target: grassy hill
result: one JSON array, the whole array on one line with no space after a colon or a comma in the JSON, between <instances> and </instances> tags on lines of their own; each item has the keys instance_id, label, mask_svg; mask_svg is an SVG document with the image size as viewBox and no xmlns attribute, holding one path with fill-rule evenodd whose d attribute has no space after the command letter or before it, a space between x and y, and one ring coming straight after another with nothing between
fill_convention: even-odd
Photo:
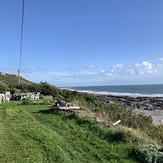
<instances>
[{"instance_id":1,"label":"grassy hill","mask_svg":"<svg viewBox=\"0 0 163 163\"><path fill-rule=\"evenodd\" d=\"M2 72L0 72L0 81L4 82L8 84L18 84L19 79L18 76L18 75L13 74L9 74ZM20 77L21 84L30 84L34 82L32 82L27 80L21 76Z\"/></svg>"}]
</instances>

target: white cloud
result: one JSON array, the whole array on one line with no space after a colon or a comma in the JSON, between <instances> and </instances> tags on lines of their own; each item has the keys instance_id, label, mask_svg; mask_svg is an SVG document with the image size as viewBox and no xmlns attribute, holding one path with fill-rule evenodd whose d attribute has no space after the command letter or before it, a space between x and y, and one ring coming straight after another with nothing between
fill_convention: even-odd
<instances>
[{"instance_id":1,"label":"white cloud","mask_svg":"<svg viewBox=\"0 0 163 163\"><path fill-rule=\"evenodd\" d=\"M113 69L110 69L110 72L113 73L115 72L115 69L111 68Z\"/></svg>"},{"instance_id":2,"label":"white cloud","mask_svg":"<svg viewBox=\"0 0 163 163\"><path fill-rule=\"evenodd\" d=\"M103 70L101 70L101 73L105 73L105 71Z\"/></svg>"},{"instance_id":3,"label":"white cloud","mask_svg":"<svg viewBox=\"0 0 163 163\"><path fill-rule=\"evenodd\" d=\"M136 63L135 66L139 68L143 68L152 69L152 63L151 63L148 61L144 61L141 63Z\"/></svg>"},{"instance_id":4,"label":"white cloud","mask_svg":"<svg viewBox=\"0 0 163 163\"><path fill-rule=\"evenodd\" d=\"M141 64L137 63L134 65L139 68L140 66L141 68Z\"/></svg>"},{"instance_id":5,"label":"white cloud","mask_svg":"<svg viewBox=\"0 0 163 163\"><path fill-rule=\"evenodd\" d=\"M78 72L81 74L86 75L96 75L97 73L96 72L88 71L87 71Z\"/></svg>"},{"instance_id":6,"label":"white cloud","mask_svg":"<svg viewBox=\"0 0 163 163\"><path fill-rule=\"evenodd\" d=\"M32 67L23 67L21 71L24 73L31 73L40 72L44 70L38 68Z\"/></svg>"},{"instance_id":7,"label":"white cloud","mask_svg":"<svg viewBox=\"0 0 163 163\"><path fill-rule=\"evenodd\" d=\"M135 70L131 69L126 71L128 72L126 73L132 74L136 74Z\"/></svg>"},{"instance_id":8,"label":"white cloud","mask_svg":"<svg viewBox=\"0 0 163 163\"><path fill-rule=\"evenodd\" d=\"M128 84L139 83L139 84L144 82L148 83L154 81L158 82L159 81L163 80L163 66L162 62L158 62L160 63L158 64L148 61L143 61L133 65L129 65L127 69L127 65L123 66L123 64L118 64L114 65L108 69L104 69L97 71L89 71L93 69L89 69L95 67L95 66L91 64L85 65L82 70L73 69L60 72L58 71L51 71L51 72L41 69L33 67L33 68L26 66L25 67L24 71L22 71L22 76L26 77L30 80L35 82L46 81L54 85L59 86L63 86L84 85L100 85L100 82L103 81L101 84L119 84L124 83ZM90 68L86 70L88 71L82 71L87 69L84 68Z\"/></svg>"},{"instance_id":9,"label":"white cloud","mask_svg":"<svg viewBox=\"0 0 163 163\"><path fill-rule=\"evenodd\" d=\"M117 64L113 66L108 70L104 71L103 70L103 74L107 76L113 76L117 74L116 70L119 69L123 68L123 64Z\"/></svg>"},{"instance_id":10,"label":"white cloud","mask_svg":"<svg viewBox=\"0 0 163 163\"><path fill-rule=\"evenodd\" d=\"M120 76L122 76L118 74L121 73L116 70L119 69L123 68L123 64L117 64L113 66L108 70L101 70L101 72L95 74L101 76L102 79L104 77L109 78L107 77L112 78Z\"/></svg>"},{"instance_id":11,"label":"white cloud","mask_svg":"<svg viewBox=\"0 0 163 163\"><path fill-rule=\"evenodd\" d=\"M110 76L108 77L113 76L113 72L106 70L107 71L101 70L101 73L98 74L102 77L107 77Z\"/></svg>"},{"instance_id":12,"label":"white cloud","mask_svg":"<svg viewBox=\"0 0 163 163\"><path fill-rule=\"evenodd\" d=\"M147 62L149 61L144 61L143 60L142 65L148 69L152 69L152 63Z\"/></svg>"},{"instance_id":13,"label":"white cloud","mask_svg":"<svg viewBox=\"0 0 163 163\"><path fill-rule=\"evenodd\" d=\"M107 75L105 76L113 76L113 74L109 72L105 74Z\"/></svg>"},{"instance_id":14,"label":"white cloud","mask_svg":"<svg viewBox=\"0 0 163 163\"><path fill-rule=\"evenodd\" d=\"M153 64L148 61L144 61L141 63L136 63L135 66L135 72L137 72L139 74L147 74L145 73L151 74L156 72L156 70L153 65Z\"/></svg>"},{"instance_id":15,"label":"white cloud","mask_svg":"<svg viewBox=\"0 0 163 163\"><path fill-rule=\"evenodd\" d=\"M123 64L118 64L112 67L115 69L120 68L123 68Z\"/></svg>"},{"instance_id":16,"label":"white cloud","mask_svg":"<svg viewBox=\"0 0 163 163\"><path fill-rule=\"evenodd\" d=\"M87 64L83 67L88 68L95 68L95 65L91 64Z\"/></svg>"},{"instance_id":17,"label":"white cloud","mask_svg":"<svg viewBox=\"0 0 163 163\"><path fill-rule=\"evenodd\" d=\"M163 61L163 56L162 58L157 58L161 61Z\"/></svg>"}]
</instances>

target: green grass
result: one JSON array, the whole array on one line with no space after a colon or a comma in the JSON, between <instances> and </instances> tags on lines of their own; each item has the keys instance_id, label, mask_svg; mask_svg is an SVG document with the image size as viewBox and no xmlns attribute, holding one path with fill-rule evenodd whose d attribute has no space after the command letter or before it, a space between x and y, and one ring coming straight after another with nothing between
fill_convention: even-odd
<instances>
[{"instance_id":1,"label":"green grass","mask_svg":"<svg viewBox=\"0 0 163 163\"><path fill-rule=\"evenodd\" d=\"M118 138L118 133L109 128L104 128L100 126L100 125L90 121L88 118L79 118L78 116L68 113L51 113L48 109L47 105L21 105L19 101L17 102L12 102L6 103L0 105L0 162L4 162L11 163L15 162L18 163L29 163L33 162L40 163L81 163L79 162L86 163L132 163L136 162L133 154L134 146L132 143L123 141L123 140Z\"/></svg>"}]
</instances>

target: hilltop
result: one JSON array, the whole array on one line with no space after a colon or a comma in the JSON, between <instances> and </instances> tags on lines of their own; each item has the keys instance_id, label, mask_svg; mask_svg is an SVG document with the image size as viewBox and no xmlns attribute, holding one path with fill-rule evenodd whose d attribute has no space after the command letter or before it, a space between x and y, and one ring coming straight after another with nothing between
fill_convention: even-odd
<instances>
[{"instance_id":1,"label":"hilltop","mask_svg":"<svg viewBox=\"0 0 163 163\"><path fill-rule=\"evenodd\" d=\"M8 84L18 84L19 79L17 74L9 74L2 72L0 72L0 81L3 82L7 83ZM20 80L22 84L28 84L26 85L30 84L34 83L26 79L21 76L20 75Z\"/></svg>"}]
</instances>

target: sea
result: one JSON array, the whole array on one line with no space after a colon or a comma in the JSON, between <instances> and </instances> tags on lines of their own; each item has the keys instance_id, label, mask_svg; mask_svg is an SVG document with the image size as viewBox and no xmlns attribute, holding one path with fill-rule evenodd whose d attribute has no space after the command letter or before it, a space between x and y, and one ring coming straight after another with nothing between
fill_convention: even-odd
<instances>
[{"instance_id":1,"label":"sea","mask_svg":"<svg viewBox=\"0 0 163 163\"><path fill-rule=\"evenodd\" d=\"M156 97L163 97L163 84L150 84L146 85L121 85L103 86L86 86L70 87L67 89L74 90L80 92L84 92L96 94L108 95L125 96L139 96Z\"/></svg>"}]
</instances>

